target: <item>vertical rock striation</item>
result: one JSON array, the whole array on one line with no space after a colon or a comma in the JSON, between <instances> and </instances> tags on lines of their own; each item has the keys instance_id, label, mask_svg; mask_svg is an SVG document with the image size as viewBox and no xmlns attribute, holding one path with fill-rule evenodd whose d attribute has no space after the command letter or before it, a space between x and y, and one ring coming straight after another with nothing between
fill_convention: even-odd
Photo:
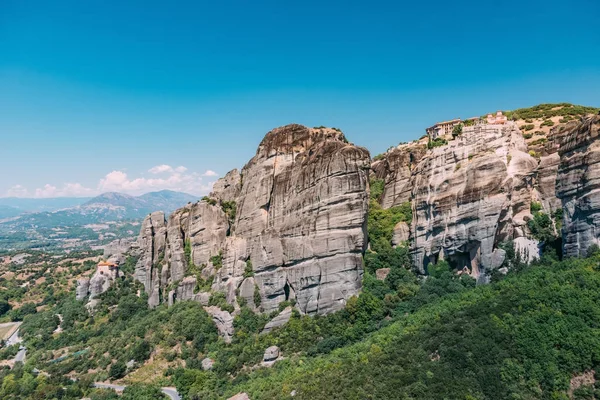
<instances>
[{"instance_id":1,"label":"vertical rock striation","mask_svg":"<svg viewBox=\"0 0 600 400\"><path fill-rule=\"evenodd\" d=\"M144 220L138 242L142 253L136 268L136 278L142 282L150 296L150 305L157 305L161 298L161 288L183 284L183 278L194 271L201 270L201 279L213 279L212 290L225 292L228 302L234 303L237 295L256 302L255 290L260 294L259 308L267 312L275 310L281 301L295 299L301 312L323 314L342 308L346 300L360 291L362 276L362 254L366 246L366 216L368 204L368 171L370 159L367 151L348 143L341 132L333 129L312 129L299 125L288 125L269 132L260 144L256 154L240 172L233 170L216 183L209 199L185 207L174 212L166 222L163 213L154 213ZM185 290L172 291L171 297L185 293L193 297L187 280Z\"/></svg>"},{"instance_id":2,"label":"vertical rock striation","mask_svg":"<svg viewBox=\"0 0 600 400\"><path fill-rule=\"evenodd\" d=\"M485 275L481 271L498 268L504 260L504 251L497 248L498 242L526 235L526 219L532 217L529 212L533 182L533 173L538 163L527 153L523 138L515 124L509 123L505 125L478 125L464 128L462 134L445 146L434 148L423 157L413 172L411 180L413 205L412 250L415 266L423 274L428 263L443 259L452 260L459 269L468 268L472 276L484 281Z\"/></svg>"},{"instance_id":3,"label":"vertical rock striation","mask_svg":"<svg viewBox=\"0 0 600 400\"><path fill-rule=\"evenodd\" d=\"M400 205L410 200L412 188L411 182L412 172L427 151L426 143L417 142L415 143L402 144L385 153L381 160L375 160L372 164L372 170L376 178L385 180L384 190L381 200L381 204L383 208L388 208Z\"/></svg>"},{"instance_id":4,"label":"vertical rock striation","mask_svg":"<svg viewBox=\"0 0 600 400\"><path fill-rule=\"evenodd\" d=\"M600 143L598 139L600 128L600 114L586 119L576 126L571 126L562 136L559 150L560 160L556 189L557 195L561 200L564 212L563 237L563 254L568 257L585 255L590 246L600 243Z\"/></svg>"}]
</instances>

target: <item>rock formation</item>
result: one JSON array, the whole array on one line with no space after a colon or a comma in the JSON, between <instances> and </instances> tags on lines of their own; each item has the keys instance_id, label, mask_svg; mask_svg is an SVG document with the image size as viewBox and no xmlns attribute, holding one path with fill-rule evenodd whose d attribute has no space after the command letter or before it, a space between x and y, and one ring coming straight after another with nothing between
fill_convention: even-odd
<instances>
[{"instance_id":1,"label":"rock formation","mask_svg":"<svg viewBox=\"0 0 600 400\"><path fill-rule=\"evenodd\" d=\"M216 326L220 336L223 338L226 343L230 343L234 333L233 318L231 314L227 311L222 310L218 307L214 306L204 307L205 311L212 316L213 321Z\"/></svg>"},{"instance_id":2,"label":"rock formation","mask_svg":"<svg viewBox=\"0 0 600 400\"><path fill-rule=\"evenodd\" d=\"M396 224L392 244L397 245L410 239L414 263L419 272L425 273L427 264L442 259L450 259L460 271L466 267L472 276L486 280L481 271L499 267L504 259L504 251L498 248L499 242L528 235L526 223L531 216L529 209L533 194L537 161L527 153L527 146L515 123L502 125L486 125L464 126L462 133L445 145L427 150L424 144L418 142L399 146L385 153L382 159L374 162L372 166L374 176L385 181L384 191L380 201L384 209L410 201L413 207L413 221L410 227L403 223ZM545 179L543 190L552 177Z\"/></svg>"},{"instance_id":3,"label":"rock formation","mask_svg":"<svg viewBox=\"0 0 600 400\"><path fill-rule=\"evenodd\" d=\"M235 304L238 293L250 304L255 304L255 287L260 295L260 303L257 307L266 312L274 311L281 301L295 299L300 312L325 314L342 308L346 300L360 291L362 276L362 254L366 246L365 236L368 201L368 183L369 155L366 150L347 143L342 133L333 129L312 129L299 125L288 125L269 132L260 144L256 154L240 172L233 170L215 184L210 198L177 210L166 221L163 213L152 213L143 223L138 242L141 252L135 275L143 284L149 295L149 304L154 307L168 295L172 301L184 298L194 299L195 294L186 275L195 275L196 279L212 282L212 290L225 292L228 301ZM171 284L178 288L171 295L162 291Z\"/></svg>"},{"instance_id":4,"label":"rock formation","mask_svg":"<svg viewBox=\"0 0 600 400\"><path fill-rule=\"evenodd\" d=\"M76 300L81 301L85 299L88 296L89 292L90 279L88 278L79 278L81 279L77 279L76 288Z\"/></svg>"},{"instance_id":5,"label":"rock formation","mask_svg":"<svg viewBox=\"0 0 600 400\"><path fill-rule=\"evenodd\" d=\"M402 144L386 152L382 158L373 162L371 167L376 178L384 180L385 184L381 200L381 204L383 208L388 208L399 205L407 201L411 198L412 185L411 183L412 171L427 152L426 142L420 142L406 144Z\"/></svg>"},{"instance_id":6,"label":"rock formation","mask_svg":"<svg viewBox=\"0 0 600 400\"><path fill-rule=\"evenodd\" d=\"M261 332L261 334L265 334L287 323L291 317L292 313L292 307L288 306L284 310L280 312L277 316L267 323Z\"/></svg>"},{"instance_id":7,"label":"rock formation","mask_svg":"<svg viewBox=\"0 0 600 400\"><path fill-rule=\"evenodd\" d=\"M593 244L600 245L600 181L600 142L598 138L600 130L600 114L587 119L575 126L570 127L562 136L559 150L560 162L556 187L557 196L561 199L564 212L563 229L563 255L568 257L573 256L583 256Z\"/></svg>"}]
</instances>

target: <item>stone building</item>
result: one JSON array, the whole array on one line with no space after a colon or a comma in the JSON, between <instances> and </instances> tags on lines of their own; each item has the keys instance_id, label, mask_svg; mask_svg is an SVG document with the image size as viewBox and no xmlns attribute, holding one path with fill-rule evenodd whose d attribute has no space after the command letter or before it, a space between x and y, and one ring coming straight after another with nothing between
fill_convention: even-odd
<instances>
[{"instance_id":1,"label":"stone building","mask_svg":"<svg viewBox=\"0 0 600 400\"><path fill-rule=\"evenodd\" d=\"M460 117L452 120L447 121L439 122L432 126L426 129L426 132L430 139L435 139L439 137L443 137L451 134L454 127L462 123Z\"/></svg>"}]
</instances>

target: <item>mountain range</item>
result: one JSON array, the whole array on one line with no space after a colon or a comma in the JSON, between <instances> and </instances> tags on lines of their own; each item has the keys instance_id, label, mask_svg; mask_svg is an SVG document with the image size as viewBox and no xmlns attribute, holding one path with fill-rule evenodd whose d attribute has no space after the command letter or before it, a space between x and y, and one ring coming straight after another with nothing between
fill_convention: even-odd
<instances>
[{"instance_id":1,"label":"mountain range","mask_svg":"<svg viewBox=\"0 0 600 400\"><path fill-rule=\"evenodd\" d=\"M76 239L83 241L88 245L101 245L109 239L132 236L131 226L153 211L162 210L167 214L188 203L197 201L198 197L185 193L166 190L135 196L113 192L105 193L92 198L23 199L15 198L0 199L0 237L2 241L0 249L10 249L36 247L42 246L46 248L63 245L65 241Z\"/></svg>"}]
</instances>

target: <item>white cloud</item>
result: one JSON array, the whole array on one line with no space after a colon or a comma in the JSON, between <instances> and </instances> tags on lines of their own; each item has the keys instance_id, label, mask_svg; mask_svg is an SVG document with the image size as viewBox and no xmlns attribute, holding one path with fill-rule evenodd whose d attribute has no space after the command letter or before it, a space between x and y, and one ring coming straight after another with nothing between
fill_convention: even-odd
<instances>
[{"instance_id":1,"label":"white cloud","mask_svg":"<svg viewBox=\"0 0 600 400\"><path fill-rule=\"evenodd\" d=\"M23 186L19 184L14 186L9 189L8 190L6 194L7 197L27 197L28 195L28 190Z\"/></svg>"},{"instance_id":2,"label":"white cloud","mask_svg":"<svg viewBox=\"0 0 600 400\"><path fill-rule=\"evenodd\" d=\"M147 171L153 174L170 173L176 172L177 173L182 173L187 171L187 168L183 166L179 166L175 168L171 167L170 165L162 164L163 165L158 165L151 168Z\"/></svg>"},{"instance_id":3,"label":"white cloud","mask_svg":"<svg viewBox=\"0 0 600 400\"><path fill-rule=\"evenodd\" d=\"M85 187L79 183L65 183L62 188L58 188L50 184L46 184L41 188L37 188L35 191L34 197L39 198L62 197L75 197L92 196L96 194L96 191L90 188Z\"/></svg>"},{"instance_id":4,"label":"white cloud","mask_svg":"<svg viewBox=\"0 0 600 400\"><path fill-rule=\"evenodd\" d=\"M101 178L95 188L86 187L79 183L64 183L62 187L48 184L36 189L33 193L33 197L41 198L56 197L74 197L93 196L105 192L121 192L134 195L166 189L185 192L201 196L207 194L211 191L215 179L203 180L219 176L215 171L207 170L202 174L195 172L188 172L187 168L183 166L173 167L162 163L147 170L154 175L162 174L155 177L130 177L126 172L119 170L112 171ZM23 185L15 185L7 191L6 196L25 197L31 194Z\"/></svg>"},{"instance_id":5,"label":"white cloud","mask_svg":"<svg viewBox=\"0 0 600 400\"><path fill-rule=\"evenodd\" d=\"M168 172L172 172L173 170L174 169L170 166L165 164L163 164L151 168L147 171L153 174L156 174Z\"/></svg>"}]
</instances>

